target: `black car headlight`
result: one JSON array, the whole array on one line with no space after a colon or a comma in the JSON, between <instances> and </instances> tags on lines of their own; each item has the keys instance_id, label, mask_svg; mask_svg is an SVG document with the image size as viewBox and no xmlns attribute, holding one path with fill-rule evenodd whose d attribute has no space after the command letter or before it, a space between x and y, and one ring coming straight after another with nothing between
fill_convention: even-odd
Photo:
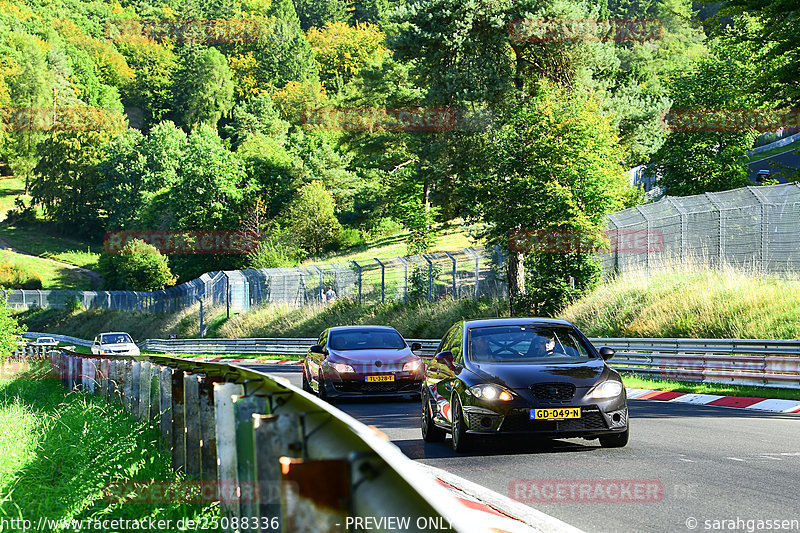
<instances>
[{"instance_id":1,"label":"black car headlight","mask_svg":"<svg viewBox=\"0 0 800 533\"><path fill-rule=\"evenodd\" d=\"M416 372L422 365L422 360L413 360L405 363L402 369L403 372Z\"/></svg>"},{"instance_id":2,"label":"black car headlight","mask_svg":"<svg viewBox=\"0 0 800 533\"><path fill-rule=\"evenodd\" d=\"M595 386L589 394L589 398L596 399L606 399L618 397L623 392L624 388L623 384L619 381L613 380L607 380Z\"/></svg>"},{"instance_id":3,"label":"black car headlight","mask_svg":"<svg viewBox=\"0 0 800 533\"><path fill-rule=\"evenodd\" d=\"M513 399L511 392L504 388L493 384L479 384L481 385L476 385L467 389L467 393L470 393L477 398L490 401L509 401Z\"/></svg>"}]
</instances>

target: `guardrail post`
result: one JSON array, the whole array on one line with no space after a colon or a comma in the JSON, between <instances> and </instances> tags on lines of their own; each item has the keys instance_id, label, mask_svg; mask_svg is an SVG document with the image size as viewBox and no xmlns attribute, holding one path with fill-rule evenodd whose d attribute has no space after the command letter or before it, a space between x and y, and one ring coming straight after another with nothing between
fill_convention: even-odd
<instances>
[{"instance_id":1,"label":"guardrail post","mask_svg":"<svg viewBox=\"0 0 800 533\"><path fill-rule=\"evenodd\" d=\"M128 359L122 360L123 366L123 395L122 400L124 408L129 412L131 412L132 380L132 361Z\"/></svg>"},{"instance_id":2,"label":"guardrail post","mask_svg":"<svg viewBox=\"0 0 800 533\"><path fill-rule=\"evenodd\" d=\"M152 426L161 416L161 377L162 367L156 364L151 364L150 382L150 404L149 421Z\"/></svg>"},{"instance_id":3,"label":"guardrail post","mask_svg":"<svg viewBox=\"0 0 800 533\"><path fill-rule=\"evenodd\" d=\"M95 388L95 378L96 372L95 361L90 358L86 357L82 358L81 367L82 365L81 387L84 392L94 394Z\"/></svg>"},{"instance_id":4,"label":"guardrail post","mask_svg":"<svg viewBox=\"0 0 800 533\"><path fill-rule=\"evenodd\" d=\"M289 455L288 443L291 435L298 433L297 416L254 414L254 439L258 503L258 511L261 518L269 521L271 526L273 517L283 522L282 504L281 473L280 457ZM277 528L270 528L283 530L281 523Z\"/></svg>"},{"instance_id":5,"label":"guardrail post","mask_svg":"<svg viewBox=\"0 0 800 533\"><path fill-rule=\"evenodd\" d=\"M217 477L219 488L224 494L221 500L221 517L229 519L238 513L238 500L236 496L237 468L236 442L233 397L243 394L244 390L242 385L233 383L217 383L213 385L214 391L214 403L215 415L217 462L218 466ZM226 531L234 531L230 527Z\"/></svg>"},{"instance_id":6,"label":"guardrail post","mask_svg":"<svg viewBox=\"0 0 800 533\"><path fill-rule=\"evenodd\" d=\"M172 428L171 432L172 436L172 464L175 471L186 471L185 425L184 400L184 371L177 369L173 369L172 376Z\"/></svg>"},{"instance_id":7,"label":"guardrail post","mask_svg":"<svg viewBox=\"0 0 800 533\"><path fill-rule=\"evenodd\" d=\"M254 488L256 479L255 470L255 453L253 431L253 415L265 413L267 397L254 395L244 396L240 395L233 398L236 428L237 482L240 490L239 517L248 517L253 516L258 512L257 499Z\"/></svg>"},{"instance_id":8,"label":"guardrail post","mask_svg":"<svg viewBox=\"0 0 800 533\"><path fill-rule=\"evenodd\" d=\"M173 369L166 367L161 367L160 374L160 382L159 386L160 394L160 410L161 414L160 425L161 436L168 449L172 449L172 377Z\"/></svg>"},{"instance_id":9,"label":"guardrail post","mask_svg":"<svg viewBox=\"0 0 800 533\"><path fill-rule=\"evenodd\" d=\"M217 477L216 425L215 414L214 381L207 376L201 376L199 384L199 395L200 437L202 442L201 451L201 479L204 481L216 481Z\"/></svg>"},{"instance_id":10,"label":"guardrail post","mask_svg":"<svg viewBox=\"0 0 800 533\"><path fill-rule=\"evenodd\" d=\"M139 405L138 418L142 421L148 421L150 417L151 377L151 363L144 360L141 364L139 380L140 381L139 390Z\"/></svg>"},{"instance_id":11,"label":"guardrail post","mask_svg":"<svg viewBox=\"0 0 800 533\"><path fill-rule=\"evenodd\" d=\"M132 361L131 386L130 413L134 418L138 418L140 388L140 384L141 362L137 360Z\"/></svg>"},{"instance_id":12,"label":"guardrail post","mask_svg":"<svg viewBox=\"0 0 800 533\"><path fill-rule=\"evenodd\" d=\"M184 443L186 460L186 475L193 478L199 478L201 473L201 440L199 392L199 375L186 373L184 376L184 408L185 434Z\"/></svg>"}]
</instances>

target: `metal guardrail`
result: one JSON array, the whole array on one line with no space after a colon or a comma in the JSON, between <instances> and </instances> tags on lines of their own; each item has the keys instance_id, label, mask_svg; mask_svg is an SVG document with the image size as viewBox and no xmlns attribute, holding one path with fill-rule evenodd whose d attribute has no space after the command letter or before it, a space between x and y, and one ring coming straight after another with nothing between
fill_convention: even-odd
<instances>
[{"instance_id":1,"label":"metal guardrail","mask_svg":"<svg viewBox=\"0 0 800 533\"><path fill-rule=\"evenodd\" d=\"M64 335L43 333L31 332L26 332L22 334L22 337L30 339L37 339L40 337L53 337L56 341L77 346L89 347L92 345L92 341Z\"/></svg>"},{"instance_id":2,"label":"metal guardrail","mask_svg":"<svg viewBox=\"0 0 800 533\"><path fill-rule=\"evenodd\" d=\"M658 339L634 338L591 338L591 342L598 347L607 346L614 348L618 353L611 361L611 365L618 370L658 379L681 381L791 388L800 388L800 341L791 340L737 339L680 339L676 338ZM150 339L139 345L144 350L168 353L260 353L276 355L303 355L317 339L311 338L253 338L249 339L176 339L168 340ZM423 348L418 353L424 357L432 357L439 343L439 339L408 339L409 343L420 342Z\"/></svg>"},{"instance_id":3,"label":"metal guardrail","mask_svg":"<svg viewBox=\"0 0 800 533\"><path fill-rule=\"evenodd\" d=\"M45 354L24 345L12 357L29 361L32 355L48 362L52 376L59 378L68 390L80 390L119 403L138 419L157 427L171 454L173 468L202 483L204 498L208 487L214 487L213 496L227 495L219 500L224 531L259 531L259 527L240 527L246 517L277 518L262 530L307 533L344 529L347 517L409 517L410 521L403 531L427 531L445 529L464 533L483 530L464 518L463 507L451 492L435 482L382 435L321 400L282 380L235 364L196 361L160 356L118 357L110 358L52 348Z\"/></svg>"},{"instance_id":4,"label":"metal guardrail","mask_svg":"<svg viewBox=\"0 0 800 533\"><path fill-rule=\"evenodd\" d=\"M618 352L610 363L615 369L652 378L668 380L788 388L800 388L800 340L735 339L627 338L590 338L596 347L609 346ZM290 355L301 356L317 341L313 338L248 338L242 339L149 339L139 344L141 350L164 353L185 353ZM424 357L432 357L439 343L439 339L407 339L409 343L420 342L423 348L416 353ZM80 345L78 341L87 342L70 337L54 336L59 340L63 337L68 342ZM39 336L44 334L28 333Z\"/></svg>"}]
</instances>

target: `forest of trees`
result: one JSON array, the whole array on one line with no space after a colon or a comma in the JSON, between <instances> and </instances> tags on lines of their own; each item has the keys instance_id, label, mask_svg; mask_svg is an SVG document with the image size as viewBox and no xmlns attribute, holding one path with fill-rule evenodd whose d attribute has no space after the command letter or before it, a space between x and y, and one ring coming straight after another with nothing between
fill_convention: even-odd
<instances>
[{"instance_id":1,"label":"forest of trees","mask_svg":"<svg viewBox=\"0 0 800 533\"><path fill-rule=\"evenodd\" d=\"M800 9L791 3L738 0L702 5L686 0L216 0L0 0L0 106L3 110L0 157L6 171L24 177L31 205L18 205L15 218L43 217L68 231L95 239L112 230L256 230L261 234L259 252L249 255L171 256L169 265L182 281L211 270L285 265L352 243L388 224L410 229L409 253L427 249L431 223L456 218L481 222L486 243L504 245L514 229L566 229L594 232L601 230L605 213L643 200L628 184L627 170L643 163L656 165L670 194L692 194L741 186L748 179L741 157L752 144L756 131L668 132L661 119L669 108L782 108L800 104L800 35L793 26ZM597 282L597 269L588 255L576 253L550 260L511 253L512 285L535 295L543 283L564 298ZM645 38L530 38L511 30L519 20L657 20L658 32ZM457 118L446 128L328 127L311 119L337 109L363 115L370 109L441 109ZM570 276L579 281L573 290L566 282Z\"/></svg>"}]
</instances>

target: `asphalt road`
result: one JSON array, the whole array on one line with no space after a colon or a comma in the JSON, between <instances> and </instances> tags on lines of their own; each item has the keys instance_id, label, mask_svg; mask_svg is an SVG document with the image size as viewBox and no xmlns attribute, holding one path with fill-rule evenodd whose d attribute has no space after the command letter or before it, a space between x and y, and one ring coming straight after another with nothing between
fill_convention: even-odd
<instances>
[{"instance_id":1,"label":"asphalt road","mask_svg":"<svg viewBox=\"0 0 800 533\"><path fill-rule=\"evenodd\" d=\"M741 520L738 531L759 531L758 523L747 524L747 520L800 520L800 416L645 400L630 401L631 441L627 447L620 449L603 449L594 441L573 439L545 442L493 439L481 443L472 454L456 455L448 444L426 444L421 440L418 417L419 403L407 401L351 400L337 403L338 407L361 421L379 428L410 458L448 471L501 493L516 496L510 486L517 480L540 480L533 487L539 488L546 502L529 503L533 507L588 532L643 532L736 531L706 520ZM572 502L570 483L577 480L607 480L634 480L661 487L660 495L635 502L616 503ZM271 366L258 368L287 378L300 387L300 371L296 368ZM554 484L542 480L557 480L564 484L557 502L545 490Z\"/></svg>"},{"instance_id":2,"label":"asphalt road","mask_svg":"<svg viewBox=\"0 0 800 533\"><path fill-rule=\"evenodd\" d=\"M748 165L750 181L755 181L758 171L764 169L770 169L772 174L783 172L782 166L786 166L795 169L800 169L800 154L796 150L787 152L754 162ZM788 180L784 178L777 178L780 182L784 183Z\"/></svg>"}]
</instances>

